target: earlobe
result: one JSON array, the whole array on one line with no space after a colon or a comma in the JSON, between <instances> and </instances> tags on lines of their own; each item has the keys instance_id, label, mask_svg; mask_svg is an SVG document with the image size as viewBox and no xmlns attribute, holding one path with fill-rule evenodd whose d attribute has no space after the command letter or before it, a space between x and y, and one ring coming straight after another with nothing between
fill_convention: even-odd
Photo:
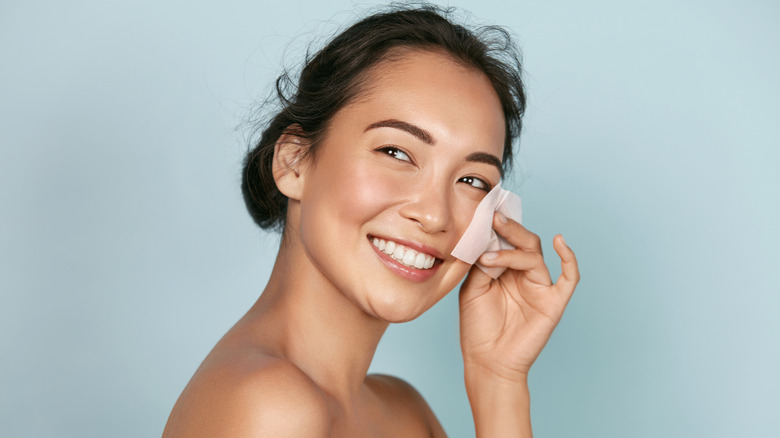
<instances>
[{"instance_id":1,"label":"earlobe","mask_svg":"<svg viewBox=\"0 0 780 438\"><path fill-rule=\"evenodd\" d=\"M304 173L303 171L305 167L304 159L310 145L310 141L303 137L295 134L296 130L291 128L287 128L277 141L274 148L273 167L273 173L276 184L279 191L290 199L295 200L300 200L303 191Z\"/></svg>"}]
</instances>

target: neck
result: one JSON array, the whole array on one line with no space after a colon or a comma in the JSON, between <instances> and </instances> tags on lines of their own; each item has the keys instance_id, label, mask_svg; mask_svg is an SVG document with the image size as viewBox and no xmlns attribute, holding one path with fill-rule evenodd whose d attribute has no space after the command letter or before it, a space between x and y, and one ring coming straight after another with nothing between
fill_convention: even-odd
<instances>
[{"instance_id":1,"label":"neck","mask_svg":"<svg viewBox=\"0 0 780 438\"><path fill-rule=\"evenodd\" d=\"M310 260L298 239L282 243L268 286L246 317L261 327L264 339L270 334L279 353L300 368L321 388L333 396L346 402L356 399L361 389L377 346L388 324L369 315L358 307L330 282Z\"/></svg>"}]
</instances>

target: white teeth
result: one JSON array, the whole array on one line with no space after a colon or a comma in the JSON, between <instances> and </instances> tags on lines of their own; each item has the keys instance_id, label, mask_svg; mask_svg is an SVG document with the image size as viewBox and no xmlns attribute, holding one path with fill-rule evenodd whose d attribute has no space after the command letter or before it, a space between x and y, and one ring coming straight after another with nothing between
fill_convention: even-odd
<instances>
[{"instance_id":1,"label":"white teeth","mask_svg":"<svg viewBox=\"0 0 780 438\"><path fill-rule=\"evenodd\" d=\"M424 253L421 253L392 241L387 241L374 237L371 243L381 251L390 256L404 265L418 269L429 269L435 264L435 257L429 255Z\"/></svg>"},{"instance_id":2,"label":"white teeth","mask_svg":"<svg viewBox=\"0 0 780 438\"><path fill-rule=\"evenodd\" d=\"M414 264L415 268L421 269L427 265L425 255L421 253L418 253L414 260Z\"/></svg>"}]
</instances>

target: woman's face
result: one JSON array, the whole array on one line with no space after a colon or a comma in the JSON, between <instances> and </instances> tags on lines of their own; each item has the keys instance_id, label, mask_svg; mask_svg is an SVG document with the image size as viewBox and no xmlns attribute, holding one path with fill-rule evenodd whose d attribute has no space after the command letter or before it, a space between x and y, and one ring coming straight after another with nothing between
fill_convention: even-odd
<instances>
[{"instance_id":1,"label":"woman's face","mask_svg":"<svg viewBox=\"0 0 780 438\"><path fill-rule=\"evenodd\" d=\"M432 52L410 51L398 59L381 63L369 74L367 92L335 114L314 159L303 169L303 189L300 199L299 235L306 254L327 280L356 305L370 315L389 322L409 321L420 315L456 286L471 266L449 255L469 224L477 206L490 189L499 183L505 132L504 117L498 97L485 74L457 63L446 56Z\"/></svg>"}]
</instances>

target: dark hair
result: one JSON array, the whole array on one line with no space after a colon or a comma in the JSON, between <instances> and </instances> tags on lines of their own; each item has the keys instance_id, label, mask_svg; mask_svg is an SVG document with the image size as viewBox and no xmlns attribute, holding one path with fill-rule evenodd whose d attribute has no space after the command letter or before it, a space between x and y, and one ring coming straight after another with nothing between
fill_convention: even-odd
<instances>
[{"instance_id":1,"label":"dark hair","mask_svg":"<svg viewBox=\"0 0 780 438\"><path fill-rule=\"evenodd\" d=\"M452 22L446 17L453 11L426 4L418 7L393 6L389 11L375 14L361 20L344 31L312 57L308 56L296 86L286 72L276 80L276 97L281 105L281 111L273 117L262 132L262 136L245 157L241 188L246 205L254 221L262 228L283 230L286 218L287 198L277 189L272 171L272 161L276 142L284 134L305 138L312 144L306 154L310 157L325 134L329 123L337 112L364 91L364 81L370 69L389 57L393 49L417 49L446 53L458 62L481 71L489 78L500 100L505 117L506 131L503 158L504 171L508 171L511 166L513 144L520 134L525 106L525 95L521 78L520 54L506 29L495 26L481 27L473 31Z\"/></svg>"}]
</instances>

